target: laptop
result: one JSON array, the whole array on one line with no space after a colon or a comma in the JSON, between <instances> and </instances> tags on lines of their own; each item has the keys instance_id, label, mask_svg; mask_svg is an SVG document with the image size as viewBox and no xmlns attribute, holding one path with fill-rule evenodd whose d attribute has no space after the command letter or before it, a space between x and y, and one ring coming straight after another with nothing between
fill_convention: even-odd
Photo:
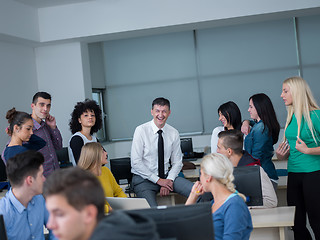
<instances>
[{"instance_id":1,"label":"laptop","mask_svg":"<svg viewBox=\"0 0 320 240\"><path fill-rule=\"evenodd\" d=\"M144 198L128 198L110 197L106 197L107 202L109 203L113 210L128 210L141 209L150 208L150 206L146 199Z\"/></svg>"},{"instance_id":2,"label":"laptop","mask_svg":"<svg viewBox=\"0 0 320 240\"><path fill-rule=\"evenodd\" d=\"M0 239L3 240L8 240L5 226L3 215L0 215Z\"/></svg>"},{"instance_id":3,"label":"laptop","mask_svg":"<svg viewBox=\"0 0 320 240\"><path fill-rule=\"evenodd\" d=\"M184 160L187 159L193 159L194 157L193 146L192 142L192 138L181 138L180 140L181 150L183 154L183 158Z\"/></svg>"}]
</instances>

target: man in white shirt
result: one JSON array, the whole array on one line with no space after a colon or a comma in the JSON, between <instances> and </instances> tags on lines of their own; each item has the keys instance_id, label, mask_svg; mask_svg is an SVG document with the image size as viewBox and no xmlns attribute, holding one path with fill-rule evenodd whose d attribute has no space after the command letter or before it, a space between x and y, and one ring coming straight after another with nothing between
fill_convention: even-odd
<instances>
[{"instance_id":1,"label":"man in white shirt","mask_svg":"<svg viewBox=\"0 0 320 240\"><path fill-rule=\"evenodd\" d=\"M133 176L132 184L137 197L146 198L150 205L151 206L157 206L156 195L159 191L161 196L169 195L169 193L173 191L187 197L191 190L193 183L181 177L177 177L182 167L182 154L180 146L180 139L178 131L175 128L165 123L171 113L169 100L162 98L156 98L152 104L151 114L154 118L150 122L144 123L136 128L133 139L131 153L131 164ZM163 150L161 154L161 143L163 147ZM163 156L161 161L161 155Z\"/></svg>"}]
</instances>

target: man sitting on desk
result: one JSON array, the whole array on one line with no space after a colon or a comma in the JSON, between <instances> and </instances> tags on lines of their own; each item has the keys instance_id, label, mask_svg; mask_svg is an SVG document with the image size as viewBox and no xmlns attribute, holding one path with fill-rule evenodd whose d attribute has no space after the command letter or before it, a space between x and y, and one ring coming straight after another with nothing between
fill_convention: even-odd
<instances>
[{"instance_id":1,"label":"man sitting on desk","mask_svg":"<svg viewBox=\"0 0 320 240\"><path fill-rule=\"evenodd\" d=\"M229 158L234 167L243 166L258 165L260 166L260 161L254 158L247 152L243 150L243 134L238 130L229 130L227 131L223 131L218 134L217 152L224 155ZM260 174L262 191L263 205L262 207L268 208L277 207L277 197L272 184L268 176L263 169L260 167Z\"/></svg>"},{"instance_id":2,"label":"man sitting on desk","mask_svg":"<svg viewBox=\"0 0 320 240\"><path fill-rule=\"evenodd\" d=\"M193 183L183 178L177 176L182 167L182 155L180 145L180 140L178 131L166 123L166 121L171 113L169 100L162 98L156 98L152 103L151 115L152 115L154 119L137 127L134 134L133 139L131 153L131 162L133 177L132 184L137 197L145 198L151 206L157 206L156 195L159 191L161 196L169 195L169 193L173 191L185 196L188 197L192 187Z\"/></svg>"}]
</instances>

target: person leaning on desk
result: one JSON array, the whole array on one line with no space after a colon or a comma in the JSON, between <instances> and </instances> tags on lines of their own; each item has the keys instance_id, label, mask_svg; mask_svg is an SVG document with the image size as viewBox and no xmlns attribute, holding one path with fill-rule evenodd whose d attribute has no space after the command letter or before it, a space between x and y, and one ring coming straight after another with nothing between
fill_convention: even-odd
<instances>
[{"instance_id":1,"label":"person leaning on desk","mask_svg":"<svg viewBox=\"0 0 320 240\"><path fill-rule=\"evenodd\" d=\"M233 240L248 240L253 227L250 213L245 202L245 196L236 192L233 182L234 178L233 173L233 167L230 161L223 155L218 153L214 153L205 156L202 161L201 166L201 173L200 180L195 183L189 196L186 202L187 205L196 203L198 197L206 192L211 192L214 198L212 202L212 213L215 237L216 240L228 239Z\"/></svg>"}]
</instances>

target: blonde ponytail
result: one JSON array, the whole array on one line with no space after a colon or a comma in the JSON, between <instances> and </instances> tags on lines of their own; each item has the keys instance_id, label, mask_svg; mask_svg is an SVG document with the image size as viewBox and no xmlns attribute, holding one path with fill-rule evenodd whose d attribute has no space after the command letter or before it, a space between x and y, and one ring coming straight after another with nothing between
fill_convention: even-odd
<instances>
[{"instance_id":1,"label":"blonde ponytail","mask_svg":"<svg viewBox=\"0 0 320 240\"><path fill-rule=\"evenodd\" d=\"M234 181L233 168L231 162L228 158L221 154L217 153L213 153L205 156L202 161L201 166L202 171L203 171L208 175L213 177L214 178L227 188L230 192L235 193L236 191L233 181ZM237 193L245 202L246 200L246 196L238 192Z\"/></svg>"}]
</instances>

